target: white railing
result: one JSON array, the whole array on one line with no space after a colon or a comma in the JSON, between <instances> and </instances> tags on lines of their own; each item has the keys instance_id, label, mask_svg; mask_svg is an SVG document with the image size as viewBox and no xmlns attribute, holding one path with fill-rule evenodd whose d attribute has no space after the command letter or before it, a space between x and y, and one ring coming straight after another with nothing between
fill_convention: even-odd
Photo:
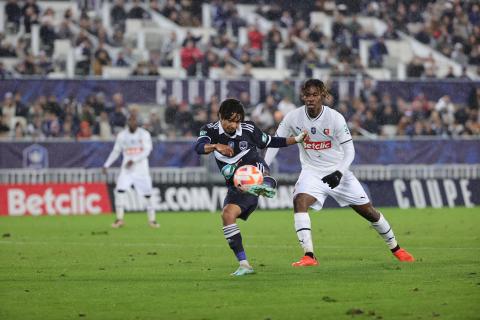
<instances>
[{"instance_id":1,"label":"white railing","mask_svg":"<svg viewBox=\"0 0 480 320\"><path fill-rule=\"evenodd\" d=\"M119 173L119 168L110 168L105 176L100 168L89 169L79 168L70 168L68 169L42 169L38 170L30 169L0 169L0 183L9 184L26 183L30 184L41 183L88 183L99 182L114 183ZM174 184L191 183L201 183L208 180L208 173L205 167L188 167L184 168L150 168L152 179L155 183L170 183Z\"/></svg>"}]
</instances>

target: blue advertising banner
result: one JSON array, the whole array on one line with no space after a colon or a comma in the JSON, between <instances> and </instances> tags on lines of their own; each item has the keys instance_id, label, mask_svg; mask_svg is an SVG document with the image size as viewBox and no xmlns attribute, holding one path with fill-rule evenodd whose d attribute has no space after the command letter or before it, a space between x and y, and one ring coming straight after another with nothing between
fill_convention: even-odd
<instances>
[{"instance_id":1,"label":"blue advertising banner","mask_svg":"<svg viewBox=\"0 0 480 320\"><path fill-rule=\"evenodd\" d=\"M121 80L105 79L79 80L67 79L63 80L47 79L34 79L26 80L18 79L0 80L0 98L8 92L22 92L23 102L31 102L38 97L54 95L60 100L71 96L82 102L90 95L102 92L108 97L118 92L123 93L126 103L165 104L169 95L175 95L177 99L193 103L196 96L200 96L206 101L210 101L210 97L215 94L221 99L228 97L239 97L241 92L248 92L254 104L264 100L266 96L270 91L272 81L248 80L220 80L200 79L177 80L158 78L159 79ZM480 82L465 80L439 81L435 80L429 81L376 81L376 90L380 93L389 93L394 97L401 97L408 101L420 94L424 94L428 100L436 101L444 95L449 95L454 103L466 104L474 89L480 87ZM346 98L354 96L361 88L361 82L353 79L332 80L332 90L338 93L339 98ZM292 80L291 83L298 97L301 80Z\"/></svg>"},{"instance_id":2,"label":"blue advertising banner","mask_svg":"<svg viewBox=\"0 0 480 320\"><path fill-rule=\"evenodd\" d=\"M113 142L109 142L89 141L90 142L40 142L36 143L18 142L0 142L0 169L11 168L89 168L102 167L113 147ZM150 165L154 167L192 167L200 165L200 160L194 151L192 142L178 141L156 142L149 157ZM119 159L113 166L117 166L121 163Z\"/></svg>"},{"instance_id":3,"label":"blue advertising banner","mask_svg":"<svg viewBox=\"0 0 480 320\"><path fill-rule=\"evenodd\" d=\"M372 165L376 164L381 165L404 164L476 164L480 163L480 140L458 140L407 140L385 141L354 141L356 155L355 153L354 165ZM301 171L301 167L298 156L297 146L291 146L280 150L273 164L280 173L297 173Z\"/></svg>"},{"instance_id":4,"label":"blue advertising banner","mask_svg":"<svg viewBox=\"0 0 480 320\"><path fill-rule=\"evenodd\" d=\"M354 161L354 165L422 164L480 164L480 140L400 140L398 141L355 141L356 156ZM13 168L88 168L101 167L105 161L113 147L113 142L87 141L89 142L40 142L36 143L20 142L0 142L0 169ZM151 167L185 167L200 166L200 156L193 151L193 142L185 141L157 141L149 158ZM272 166L281 173L299 173L301 169L296 145L281 149Z\"/></svg>"}]
</instances>

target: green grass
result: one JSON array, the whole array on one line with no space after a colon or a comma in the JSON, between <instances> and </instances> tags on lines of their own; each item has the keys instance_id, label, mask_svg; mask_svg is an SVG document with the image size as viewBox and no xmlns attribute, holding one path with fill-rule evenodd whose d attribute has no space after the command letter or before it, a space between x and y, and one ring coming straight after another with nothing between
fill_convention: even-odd
<instances>
[{"instance_id":1,"label":"green grass","mask_svg":"<svg viewBox=\"0 0 480 320\"><path fill-rule=\"evenodd\" d=\"M328 210L311 214L314 240L321 266L307 269L293 269L290 264L302 255L293 228L292 212L255 212L247 223L239 222L248 256L257 274L233 279L229 274L236 269L236 262L223 237L219 215L207 213L159 214L160 229L150 229L146 224L146 214L128 214L125 228L118 230L109 229L113 216L42 217L0 218L0 319L272 319L480 319L480 212L478 207L471 209L382 210L393 227L399 242L418 258L414 264L398 263L374 230L351 210Z\"/></svg>"}]
</instances>

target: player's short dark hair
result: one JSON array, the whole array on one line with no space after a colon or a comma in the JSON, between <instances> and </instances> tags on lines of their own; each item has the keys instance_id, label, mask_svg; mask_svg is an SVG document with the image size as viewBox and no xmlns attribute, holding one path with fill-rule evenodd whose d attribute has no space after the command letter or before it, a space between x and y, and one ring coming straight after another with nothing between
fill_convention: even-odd
<instances>
[{"instance_id":1,"label":"player's short dark hair","mask_svg":"<svg viewBox=\"0 0 480 320\"><path fill-rule=\"evenodd\" d=\"M311 78L313 79L309 79L304 82L301 88L301 93L303 94L308 88L313 87L318 88L323 96L327 96L328 95L328 91L325 85L321 80Z\"/></svg>"},{"instance_id":2,"label":"player's short dark hair","mask_svg":"<svg viewBox=\"0 0 480 320\"><path fill-rule=\"evenodd\" d=\"M239 100L231 98L227 99L226 99L221 103L218 114L220 119L229 120L231 120L234 115L234 114L238 114L240 117L240 121L243 121L245 117L245 113L243 105Z\"/></svg>"}]
</instances>

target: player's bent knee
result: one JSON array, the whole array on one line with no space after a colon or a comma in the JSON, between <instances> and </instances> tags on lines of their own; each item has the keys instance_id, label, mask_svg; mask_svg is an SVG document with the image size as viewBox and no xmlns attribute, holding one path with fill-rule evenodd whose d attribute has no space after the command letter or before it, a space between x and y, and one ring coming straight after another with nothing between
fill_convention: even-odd
<instances>
[{"instance_id":1,"label":"player's bent knee","mask_svg":"<svg viewBox=\"0 0 480 320\"><path fill-rule=\"evenodd\" d=\"M308 208L316 201L315 198L307 194L306 194L301 193L296 195L293 201L294 209L295 212L307 212Z\"/></svg>"}]
</instances>

